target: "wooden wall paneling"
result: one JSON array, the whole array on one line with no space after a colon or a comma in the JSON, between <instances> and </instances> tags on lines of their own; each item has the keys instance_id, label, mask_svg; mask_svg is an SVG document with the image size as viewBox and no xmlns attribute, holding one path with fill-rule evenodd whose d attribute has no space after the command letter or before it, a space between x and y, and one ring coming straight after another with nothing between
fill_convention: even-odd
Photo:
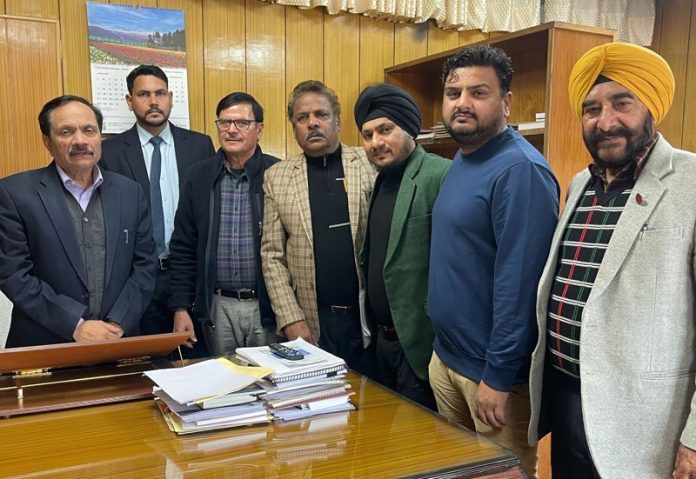
<instances>
[{"instance_id":1,"label":"wooden wall paneling","mask_svg":"<svg viewBox=\"0 0 696 479\"><path fill-rule=\"evenodd\" d=\"M208 125L212 118L205 118L205 98L203 56L203 12L201 0L159 0L159 8L178 10L183 10L185 18L186 42L187 74L189 111L191 129L216 135L215 127ZM175 102L179 100L174 98Z\"/></svg>"},{"instance_id":2,"label":"wooden wall paneling","mask_svg":"<svg viewBox=\"0 0 696 479\"><path fill-rule=\"evenodd\" d=\"M47 19L58 19L59 7L59 0L5 0L4 2L7 15L12 15L29 17Z\"/></svg>"},{"instance_id":3,"label":"wooden wall paneling","mask_svg":"<svg viewBox=\"0 0 696 479\"><path fill-rule=\"evenodd\" d=\"M341 141L350 146L362 145L357 133L354 122L353 107L359 93L359 70L360 66L359 51L355 42L359 38L360 30L359 15L344 13L343 14L325 17L324 28L325 48L324 52L325 76L325 83L335 91L338 96L341 106Z\"/></svg>"},{"instance_id":4,"label":"wooden wall paneling","mask_svg":"<svg viewBox=\"0 0 696 479\"><path fill-rule=\"evenodd\" d=\"M323 8L318 8L303 10L292 7L286 7L285 82L285 96L282 102L283 108L283 115L286 131L286 154L280 158L292 156L301 152L294 137L291 124L287 118L287 104L290 93L299 82L306 80L324 80L324 22L325 16Z\"/></svg>"},{"instance_id":5,"label":"wooden wall paneling","mask_svg":"<svg viewBox=\"0 0 696 479\"><path fill-rule=\"evenodd\" d=\"M490 40L488 32L487 34L478 29L473 30L467 30L459 32L459 45L465 45L473 43L485 42Z\"/></svg>"},{"instance_id":6,"label":"wooden wall paneling","mask_svg":"<svg viewBox=\"0 0 696 479\"><path fill-rule=\"evenodd\" d=\"M690 151L696 151L696 138L694 138L694 130L696 127L696 99L693 94L687 95L684 93L689 91L694 92L696 89L696 10L692 1L691 20L690 24L686 71L683 84L681 86L677 81L677 90L682 94L684 99L683 110L683 118L681 140L681 148ZM672 111L680 106L675 94L675 100L672 107ZM669 136L665 135L670 142L672 142L673 133L669 132ZM665 132L663 123L657 128L661 131Z\"/></svg>"},{"instance_id":7,"label":"wooden wall paneling","mask_svg":"<svg viewBox=\"0 0 696 479\"><path fill-rule=\"evenodd\" d=\"M224 96L234 91L246 91L246 43L245 20L245 0L203 0L204 90L205 97L204 114L205 131L213 138L215 145L219 146L216 129L214 123L216 105Z\"/></svg>"},{"instance_id":8,"label":"wooden wall paneling","mask_svg":"<svg viewBox=\"0 0 696 479\"><path fill-rule=\"evenodd\" d=\"M110 3L116 5L124 5L136 7L159 8L159 4L158 0L108 0L103 3ZM71 1L69 0L59 0L62 1ZM90 0L84 0L86 4L86 1L92 1Z\"/></svg>"},{"instance_id":9,"label":"wooden wall paneling","mask_svg":"<svg viewBox=\"0 0 696 479\"><path fill-rule=\"evenodd\" d=\"M488 32L488 39L489 41L493 41L499 38L508 34L510 32L501 32L497 31L495 32Z\"/></svg>"},{"instance_id":10,"label":"wooden wall paneling","mask_svg":"<svg viewBox=\"0 0 696 479\"><path fill-rule=\"evenodd\" d=\"M360 23L359 53L360 63L360 68L359 72L360 84L360 91L369 85L380 83L384 81L384 68L393 66L394 62L395 30L395 24L391 22L364 16L360 16Z\"/></svg>"},{"instance_id":11,"label":"wooden wall paneling","mask_svg":"<svg viewBox=\"0 0 696 479\"><path fill-rule=\"evenodd\" d=\"M428 54L428 22L418 23L419 24L405 23L401 23L395 24L394 35L394 64L402 63L423 57Z\"/></svg>"},{"instance_id":12,"label":"wooden wall paneling","mask_svg":"<svg viewBox=\"0 0 696 479\"><path fill-rule=\"evenodd\" d=\"M91 91L90 68L86 7L86 0L59 0L59 13L62 43L63 69L63 81L65 93L81 96L91 100ZM95 3L108 3L104 1L95 0Z\"/></svg>"},{"instance_id":13,"label":"wooden wall paneling","mask_svg":"<svg viewBox=\"0 0 696 479\"><path fill-rule=\"evenodd\" d=\"M2 47L2 67L1 71L5 72L4 79L5 90L13 93L6 95L2 107L3 112L1 121L5 127L0 129L3 143L6 149L4 157L13 161L4 161L0 175L4 176L11 173L44 166L50 158L44 147L36 118L43 105L49 100L61 94L62 90L60 59L60 42L57 21L23 18L4 17L2 21L4 31Z\"/></svg>"},{"instance_id":14,"label":"wooden wall paneling","mask_svg":"<svg viewBox=\"0 0 696 479\"><path fill-rule=\"evenodd\" d=\"M264 107L264 131L261 143L264 152L283 158L285 154L286 138L285 105L285 13L286 7L256 0L247 0L246 8L247 54L246 70L247 74L247 92L253 95Z\"/></svg>"},{"instance_id":15,"label":"wooden wall paneling","mask_svg":"<svg viewBox=\"0 0 696 479\"><path fill-rule=\"evenodd\" d=\"M662 26L662 13L665 7L665 0L655 0L655 19L652 42L650 48L658 53L660 50L660 42Z\"/></svg>"},{"instance_id":16,"label":"wooden wall paneling","mask_svg":"<svg viewBox=\"0 0 696 479\"><path fill-rule=\"evenodd\" d=\"M5 0L0 0L0 15L2 15L6 13ZM2 151L1 148L0 151Z\"/></svg>"},{"instance_id":17,"label":"wooden wall paneling","mask_svg":"<svg viewBox=\"0 0 696 479\"><path fill-rule=\"evenodd\" d=\"M12 154L13 149L12 144L14 136L13 131L17 131L10 128L11 122L8 101L11 97L8 95L4 94L5 99L0 104L0 159L0 179L14 172L19 171L19 167L15 164L19 159ZM9 44L7 32L7 23L8 19L0 16L0 72L9 72ZM9 75L2 75L0 78L0 87L4 93L10 91ZM0 11L4 12L4 2L0 0Z\"/></svg>"},{"instance_id":18,"label":"wooden wall paneling","mask_svg":"<svg viewBox=\"0 0 696 479\"><path fill-rule=\"evenodd\" d=\"M384 68L394 65L394 23L365 16L360 16L360 25L359 53L360 59L360 92L369 85L377 84L384 82ZM344 128L354 128L358 136L358 144L362 144L362 138L354 122L352 125L344 124ZM354 111L355 100L349 105L344 107Z\"/></svg>"},{"instance_id":19,"label":"wooden wall paneling","mask_svg":"<svg viewBox=\"0 0 696 479\"><path fill-rule=\"evenodd\" d=\"M676 87L673 105L669 113L658 128L672 145L676 147L683 147L683 139L687 139L693 132L685 128L686 121L693 125L693 121L685 118L686 89L687 77L687 54L690 42L693 4L693 0L671 0L661 5L661 24L659 28L660 33L659 44L661 49L657 52L664 57L671 67L675 77Z\"/></svg>"},{"instance_id":20,"label":"wooden wall paneling","mask_svg":"<svg viewBox=\"0 0 696 479\"><path fill-rule=\"evenodd\" d=\"M452 29L444 29L438 28L436 22L433 20L428 20L428 49L427 54L429 55L456 48L459 44L459 31Z\"/></svg>"}]
</instances>

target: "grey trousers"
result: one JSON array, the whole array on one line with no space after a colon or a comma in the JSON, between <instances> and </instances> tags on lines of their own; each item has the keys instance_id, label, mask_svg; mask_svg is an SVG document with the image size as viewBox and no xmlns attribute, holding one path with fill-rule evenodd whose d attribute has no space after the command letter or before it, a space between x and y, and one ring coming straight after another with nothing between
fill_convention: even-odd
<instances>
[{"instance_id":1,"label":"grey trousers","mask_svg":"<svg viewBox=\"0 0 696 479\"><path fill-rule=\"evenodd\" d=\"M245 347L262 346L278 340L274 327L264 328L261 324L258 300L241 300L214 295L212 304L211 313L214 328L209 325L203 326L205 338L211 355L216 356L233 355L237 347Z\"/></svg>"}]
</instances>

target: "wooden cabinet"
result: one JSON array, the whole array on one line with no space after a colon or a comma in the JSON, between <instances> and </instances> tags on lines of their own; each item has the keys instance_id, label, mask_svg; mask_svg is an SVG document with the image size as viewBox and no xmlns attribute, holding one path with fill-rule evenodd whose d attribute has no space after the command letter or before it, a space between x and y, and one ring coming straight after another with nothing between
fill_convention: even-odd
<instances>
[{"instance_id":1,"label":"wooden cabinet","mask_svg":"<svg viewBox=\"0 0 696 479\"><path fill-rule=\"evenodd\" d=\"M512 59L514 72L511 88L513 94L510 123L533 122L537 112L546 112L545 128L524 132L527 139L542 152L551 165L564 193L572 177L591 161L582 140L580 123L571 112L567 91L569 74L578 58L592 47L612 41L614 37L613 31L597 28L552 22L497 37L488 43L503 49ZM385 69L385 81L404 88L412 94L422 110L424 128L441 121L442 83L440 79L443 62L460 48L457 48ZM426 149L451 158L458 148L452 139L423 143Z\"/></svg>"}]
</instances>

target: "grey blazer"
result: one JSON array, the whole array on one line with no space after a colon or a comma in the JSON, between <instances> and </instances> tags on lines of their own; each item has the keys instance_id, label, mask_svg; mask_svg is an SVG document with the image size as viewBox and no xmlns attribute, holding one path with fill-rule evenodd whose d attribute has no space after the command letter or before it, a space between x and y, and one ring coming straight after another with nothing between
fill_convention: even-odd
<instances>
[{"instance_id":1,"label":"grey blazer","mask_svg":"<svg viewBox=\"0 0 696 479\"><path fill-rule=\"evenodd\" d=\"M696 154L674 149L661 135L639 177L617 225L583 313L580 346L582 411L589 448L598 471L603 478L671 478L678 442L696 449L696 412L690 414L690 408L696 408L694 397L696 364L695 284ZM530 386L532 409L528 440L533 444L545 432L541 415L542 382L546 349L546 323L548 302L556 266L560 239L574 210L590 179L590 173L586 170L577 175L571 183L565 208L560 218L538 289L537 314L539 337L532 359Z\"/></svg>"}]
</instances>

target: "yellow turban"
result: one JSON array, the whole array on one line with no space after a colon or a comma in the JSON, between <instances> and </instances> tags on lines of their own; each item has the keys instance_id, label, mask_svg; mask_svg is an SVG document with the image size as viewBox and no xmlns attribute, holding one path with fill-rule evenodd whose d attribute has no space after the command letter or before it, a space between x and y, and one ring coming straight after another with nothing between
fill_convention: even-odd
<instances>
[{"instance_id":1,"label":"yellow turban","mask_svg":"<svg viewBox=\"0 0 696 479\"><path fill-rule=\"evenodd\" d=\"M582 104L600 74L601 75L619 83L633 92L649 110L657 125L663 120L670 108L674 97L675 83L673 74L668 64L661 56L646 48L632 44L617 42L596 46L584 54L577 62L571 72L569 80L569 96L572 108L577 117L582 119Z\"/></svg>"}]
</instances>

